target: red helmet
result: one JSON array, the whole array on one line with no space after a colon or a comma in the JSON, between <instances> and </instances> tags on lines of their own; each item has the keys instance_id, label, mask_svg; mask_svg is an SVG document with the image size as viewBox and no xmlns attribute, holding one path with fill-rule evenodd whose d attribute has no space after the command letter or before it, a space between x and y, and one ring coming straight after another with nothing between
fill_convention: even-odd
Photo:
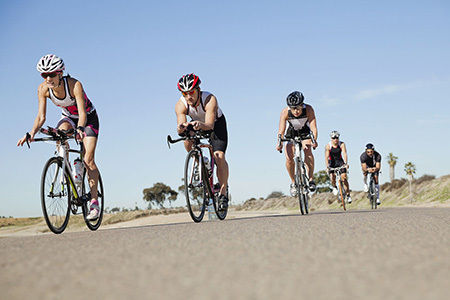
<instances>
[{"instance_id":1,"label":"red helmet","mask_svg":"<svg viewBox=\"0 0 450 300\"><path fill-rule=\"evenodd\" d=\"M177 85L179 90L183 92L187 92L192 90L200 86L201 81L199 77L192 73L191 74L187 74L181 77Z\"/></svg>"}]
</instances>

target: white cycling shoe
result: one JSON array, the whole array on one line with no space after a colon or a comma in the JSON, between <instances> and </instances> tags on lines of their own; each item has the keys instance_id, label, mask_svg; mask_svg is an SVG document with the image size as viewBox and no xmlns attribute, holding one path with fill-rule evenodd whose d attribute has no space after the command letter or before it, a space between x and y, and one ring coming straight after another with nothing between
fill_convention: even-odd
<instances>
[{"instance_id":1,"label":"white cycling shoe","mask_svg":"<svg viewBox=\"0 0 450 300\"><path fill-rule=\"evenodd\" d=\"M99 208L100 207L92 205L94 206L91 206L91 209L89 215L85 218L88 220L94 220L98 218L99 216Z\"/></svg>"},{"instance_id":2,"label":"white cycling shoe","mask_svg":"<svg viewBox=\"0 0 450 300\"><path fill-rule=\"evenodd\" d=\"M350 195L347 195L347 203L350 203L348 204L352 203L352 200Z\"/></svg>"},{"instance_id":3,"label":"white cycling shoe","mask_svg":"<svg viewBox=\"0 0 450 300\"><path fill-rule=\"evenodd\" d=\"M379 197L376 201L376 204L379 205L381 204Z\"/></svg>"},{"instance_id":4,"label":"white cycling shoe","mask_svg":"<svg viewBox=\"0 0 450 300\"><path fill-rule=\"evenodd\" d=\"M290 186L290 193L292 197L298 196L297 195L297 187L296 189L295 183L291 183Z\"/></svg>"},{"instance_id":5,"label":"white cycling shoe","mask_svg":"<svg viewBox=\"0 0 450 300\"><path fill-rule=\"evenodd\" d=\"M333 195L337 196L338 192L337 188L335 187L333 187L332 190Z\"/></svg>"}]
</instances>

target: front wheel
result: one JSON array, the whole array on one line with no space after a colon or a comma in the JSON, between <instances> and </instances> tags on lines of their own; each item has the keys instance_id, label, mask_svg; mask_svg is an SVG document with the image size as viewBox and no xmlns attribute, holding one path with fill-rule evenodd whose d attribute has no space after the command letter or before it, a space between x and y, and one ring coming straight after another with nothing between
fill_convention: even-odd
<instances>
[{"instance_id":1,"label":"front wheel","mask_svg":"<svg viewBox=\"0 0 450 300\"><path fill-rule=\"evenodd\" d=\"M344 193L342 180L339 180L339 199L341 202L342 206L345 212L346 208L345 203L345 198Z\"/></svg>"},{"instance_id":2,"label":"front wheel","mask_svg":"<svg viewBox=\"0 0 450 300\"><path fill-rule=\"evenodd\" d=\"M97 203L91 201L89 196L88 201L84 201L82 206L83 216L86 224L89 229L93 231L97 230L100 226L102 221L104 208L104 190L101 176L99 171L98 175L97 194ZM85 167L83 174L82 191L81 195L86 195L90 194L90 187L88 179L88 175ZM87 217L89 214L93 205L97 205L99 210L98 218L92 220L88 220Z\"/></svg>"},{"instance_id":3,"label":"front wheel","mask_svg":"<svg viewBox=\"0 0 450 300\"><path fill-rule=\"evenodd\" d=\"M70 215L70 200L71 194L68 176L64 172L63 161L61 157L52 157L47 162L44 167L41 179L41 204L45 220L50 230L54 233L59 234L64 231L68 223Z\"/></svg>"},{"instance_id":4,"label":"front wheel","mask_svg":"<svg viewBox=\"0 0 450 300\"><path fill-rule=\"evenodd\" d=\"M369 191L370 200L371 204L371 208L373 209L377 209L376 196L376 189L374 181L373 180L370 184Z\"/></svg>"},{"instance_id":5,"label":"front wheel","mask_svg":"<svg viewBox=\"0 0 450 300\"><path fill-rule=\"evenodd\" d=\"M205 211L207 198L207 190L206 186L208 185L207 178L204 165L201 161L201 156L198 150L194 149L187 154L184 173L184 187L187 206L190 215L194 222L199 222L203 219Z\"/></svg>"}]
</instances>

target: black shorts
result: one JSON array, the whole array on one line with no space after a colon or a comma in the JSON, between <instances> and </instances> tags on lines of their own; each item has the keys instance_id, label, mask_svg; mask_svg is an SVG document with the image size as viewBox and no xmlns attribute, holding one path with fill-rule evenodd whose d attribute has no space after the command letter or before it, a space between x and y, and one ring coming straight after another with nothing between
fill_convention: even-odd
<instances>
[{"instance_id":1,"label":"black shorts","mask_svg":"<svg viewBox=\"0 0 450 300\"><path fill-rule=\"evenodd\" d=\"M343 166L345 164L343 160L339 160L335 161L330 161L329 166L331 168L337 168ZM341 173L347 173L347 168L343 168L342 170L341 168ZM335 171L330 171L330 175L331 174L335 173Z\"/></svg>"},{"instance_id":2,"label":"black shorts","mask_svg":"<svg viewBox=\"0 0 450 300\"><path fill-rule=\"evenodd\" d=\"M85 128L85 132L86 136L89 136L98 137L99 131L99 121L98 116L95 110L87 114L87 118ZM66 122L70 123L74 128L76 128L78 123L78 119L62 115L62 117L58 123L57 128L61 123Z\"/></svg>"},{"instance_id":3,"label":"black shorts","mask_svg":"<svg viewBox=\"0 0 450 300\"><path fill-rule=\"evenodd\" d=\"M213 151L221 151L225 153L227 148L228 140L228 136L227 129L226 120L224 115L223 115L215 121L213 132L210 137L209 142L212 146L213 147Z\"/></svg>"},{"instance_id":4,"label":"black shorts","mask_svg":"<svg viewBox=\"0 0 450 300\"><path fill-rule=\"evenodd\" d=\"M290 138L299 137L303 140L311 139L310 130L310 128L309 127L305 127L300 130L296 130L291 126L290 125L286 131L285 136L286 139Z\"/></svg>"}]
</instances>

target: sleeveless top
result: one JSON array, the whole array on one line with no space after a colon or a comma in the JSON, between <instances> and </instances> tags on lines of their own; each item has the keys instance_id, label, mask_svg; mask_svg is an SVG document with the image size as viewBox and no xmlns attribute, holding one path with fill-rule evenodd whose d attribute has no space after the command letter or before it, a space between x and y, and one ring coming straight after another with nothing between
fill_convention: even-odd
<instances>
[{"instance_id":1,"label":"sleeveless top","mask_svg":"<svg viewBox=\"0 0 450 300\"><path fill-rule=\"evenodd\" d=\"M341 146L342 142L340 140L337 147L333 147L331 140L328 145L329 145L330 149L328 158L329 162L343 161L342 155L342 151Z\"/></svg>"},{"instance_id":2,"label":"sleeveless top","mask_svg":"<svg viewBox=\"0 0 450 300\"><path fill-rule=\"evenodd\" d=\"M49 97L53 103L57 106L62 108L62 115L73 118L78 118L79 115L75 97L71 97L68 84L67 76L64 76L63 79L64 82L65 98L61 99L56 97L53 92L53 90L49 87ZM85 108L87 114L91 113L96 110L92 103L84 92L83 92Z\"/></svg>"},{"instance_id":3,"label":"sleeveless top","mask_svg":"<svg viewBox=\"0 0 450 300\"><path fill-rule=\"evenodd\" d=\"M187 104L187 103L183 96L182 95L180 99L187 109L188 113L188 116L194 121L198 121L205 122L205 118L206 114L205 110L206 100L209 95L213 95L210 93L202 90L201 95L201 100L199 105L195 108ZM223 115L222 111L218 105L217 103L217 111L216 120L222 116Z\"/></svg>"},{"instance_id":4,"label":"sleeveless top","mask_svg":"<svg viewBox=\"0 0 450 300\"><path fill-rule=\"evenodd\" d=\"M290 109L288 111L288 116L287 120L289 124L294 130L298 131L302 131L306 129L309 129L309 124L306 112L306 106L307 105L303 104L301 114L297 117L295 117L292 113Z\"/></svg>"}]
</instances>

